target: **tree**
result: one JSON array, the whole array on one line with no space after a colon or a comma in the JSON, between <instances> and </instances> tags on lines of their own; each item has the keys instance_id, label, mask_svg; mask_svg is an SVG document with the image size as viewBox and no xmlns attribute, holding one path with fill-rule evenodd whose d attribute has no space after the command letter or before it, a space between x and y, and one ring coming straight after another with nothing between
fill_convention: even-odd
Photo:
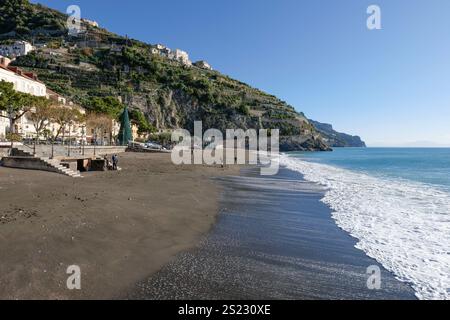
<instances>
[{"instance_id":1,"label":"tree","mask_svg":"<svg viewBox=\"0 0 450 320\"><path fill-rule=\"evenodd\" d=\"M60 126L56 132L53 137L54 142L63 132L63 140L67 126L74 122L83 122L84 120L82 113L77 109L72 108L60 105L61 106L54 106L51 111L51 120Z\"/></svg>"},{"instance_id":2,"label":"tree","mask_svg":"<svg viewBox=\"0 0 450 320\"><path fill-rule=\"evenodd\" d=\"M5 111L7 115L0 114L1 117L8 118L10 122L9 132L13 135L16 133L15 126L16 122L23 116L30 111L34 97L32 95L19 92L15 91L12 83L6 82L2 80L0 83L0 111Z\"/></svg>"},{"instance_id":3,"label":"tree","mask_svg":"<svg viewBox=\"0 0 450 320\"><path fill-rule=\"evenodd\" d=\"M65 30L65 22L67 17L56 11L45 7L41 5L33 5L27 0L0 0L0 29L3 33L7 33L13 31L17 34L29 34L33 30L38 30L43 29L61 32Z\"/></svg>"},{"instance_id":4,"label":"tree","mask_svg":"<svg viewBox=\"0 0 450 320\"><path fill-rule=\"evenodd\" d=\"M127 107L125 107L121 116L120 122L121 122L120 130L118 138L119 141L122 146L126 145L133 139L132 136L131 123L130 125L129 115Z\"/></svg>"},{"instance_id":5,"label":"tree","mask_svg":"<svg viewBox=\"0 0 450 320\"><path fill-rule=\"evenodd\" d=\"M87 126L92 128L94 129L95 143L97 143L97 140L100 135L101 139L102 145L104 141L104 133L107 132L111 135L112 129L112 120L113 120L110 115L106 114L101 114L93 112L91 112L86 116L86 120Z\"/></svg>"},{"instance_id":6,"label":"tree","mask_svg":"<svg viewBox=\"0 0 450 320\"><path fill-rule=\"evenodd\" d=\"M122 112L124 106L119 100L115 98L110 96L111 97L95 97L91 99L88 103L89 109L96 113L109 115L112 118L117 120Z\"/></svg>"},{"instance_id":7,"label":"tree","mask_svg":"<svg viewBox=\"0 0 450 320\"><path fill-rule=\"evenodd\" d=\"M35 129L36 133L35 141L39 140L39 138L42 132L47 126L51 120L53 108L52 102L44 97L34 97L31 102L32 108L28 112L28 119L32 122Z\"/></svg>"},{"instance_id":8,"label":"tree","mask_svg":"<svg viewBox=\"0 0 450 320\"><path fill-rule=\"evenodd\" d=\"M138 123L138 133L141 134L150 134L155 132L156 130L149 122L145 116L141 111L135 109L130 112L130 118Z\"/></svg>"}]
</instances>

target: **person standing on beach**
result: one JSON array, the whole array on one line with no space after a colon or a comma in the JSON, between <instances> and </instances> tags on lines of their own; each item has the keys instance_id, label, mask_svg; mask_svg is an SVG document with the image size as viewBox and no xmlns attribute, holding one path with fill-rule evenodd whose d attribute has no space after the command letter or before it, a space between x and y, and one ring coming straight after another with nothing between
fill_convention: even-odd
<instances>
[{"instance_id":1,"label":"person standing on beach","mask_svg":"<svg viewBox=\"0 0 450 320\"><path fill-rule=\"evenodd\" d=\"M105 155L104 158L104 171L108 171L110 167L108 157L108 155Z\"/></svg>"},{"instance_id":2,"label":"person standing on beach","mask_svg":"<svg viewBox=\"0 0 450 320\"><path fill-rule=\"evenodd\" d=\"M118 168L118 158L117 154L114 154L112 157L113 166L113 170L117 170Z\"/></svg>"}]
</instances>

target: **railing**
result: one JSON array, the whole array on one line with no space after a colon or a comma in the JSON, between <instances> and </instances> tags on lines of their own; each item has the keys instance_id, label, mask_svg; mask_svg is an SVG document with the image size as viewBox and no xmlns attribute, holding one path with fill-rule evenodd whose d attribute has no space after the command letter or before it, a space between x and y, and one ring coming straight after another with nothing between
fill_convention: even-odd
<instances>
[{"instance_id":1,"label":"railing","mask_svg":"<svg viewBox=\"0 0 450 320\"><path fill-rule=\"evenodd\" d=\"M21 146L24 146L28 148L33 150L35 153L35 145L30 145L23 142L21 142Z\"/></svg>"},{"instance_id":2,"label":"railing","mask_svg":"<svg viewBox=\"0 0 450 320\"><path fill-rule=\"evenodd\" d=\"M6 142L3 144L7 144L11 151L15 146L22 150L35 156L52 158L57 157L65 157L94 156L103 155L107 153L121 152L122 149L118 150L114 150L115 146L118 148L122 147L114 144L101 144L73 143L66 142L65 144L60 141L43 140L37 141L30 139L24 139L19 142ZM109 148L114 149L109 151Z\"/></svg>"}]
</instances>

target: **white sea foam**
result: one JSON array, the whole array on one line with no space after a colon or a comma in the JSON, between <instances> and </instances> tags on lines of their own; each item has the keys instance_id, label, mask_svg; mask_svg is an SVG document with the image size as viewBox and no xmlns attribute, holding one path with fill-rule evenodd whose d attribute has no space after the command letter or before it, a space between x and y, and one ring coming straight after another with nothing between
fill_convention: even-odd
<instances>
[{"instance_id":1,"label":"white sea foam","mask_svg":"<svg viewBox=\"0 0 450 320\"><path fill-rule=\"evenodd\" d=\"M450 299L450 194L433 186L414 182L380 178L361 173L322 164L310 162L282 155L280 159L281 165L303 174L306 180L320 184L328 188L323 201L334 210L333 217L341 228L358 239L357 248L362 250L396 275L399 280L411 283L419 299Z\"/></svg>"}]
</instances>

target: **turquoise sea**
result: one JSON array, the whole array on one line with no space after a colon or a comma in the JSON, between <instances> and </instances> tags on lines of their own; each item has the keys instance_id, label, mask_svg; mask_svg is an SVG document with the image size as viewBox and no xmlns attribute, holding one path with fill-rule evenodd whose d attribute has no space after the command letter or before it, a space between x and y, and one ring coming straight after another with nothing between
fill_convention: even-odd
<instances>
[{"instance_id":1,"label":"turquoise sea","mask_svg":"<svg viewBox=\"0 0 450 320\"><path fill-rule=\"evenodd\" d=\"M337 148L332 152L302 153L292 153L291 156L301 158L310 161L327 164L351 170L359 171L378 176L405 179L434 185L450 189L450 148Z\"/></svg>"},{"instance_id":2,"label":"turquoise sea","mask_svg":"<svg viewBox=\"0 0 450 320\"><path fill-rule=\"evenodd\" d=\"M301 173L306 180L317 183L326 190L325 197L321 200L331 208L336 224L358 240L357 248L362 250L369 256L374 258L399 279L412 285L420 299L450 299L450 149L388 148L343 148L328 152L302 153L298 152L281 155L281 164L288 169Z\"/></svg>"}]
</instances>

